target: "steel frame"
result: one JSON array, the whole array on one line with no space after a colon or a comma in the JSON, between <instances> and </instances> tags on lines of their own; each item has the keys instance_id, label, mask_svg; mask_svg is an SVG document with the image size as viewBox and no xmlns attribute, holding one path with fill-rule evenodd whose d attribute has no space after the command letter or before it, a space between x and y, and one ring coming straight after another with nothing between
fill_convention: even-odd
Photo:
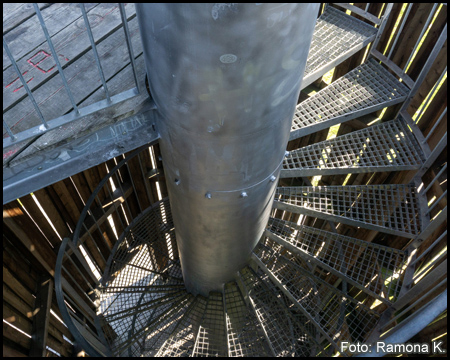
<instances>
[{"instance_id":1,"label":"steel frame","mask_svg":"<svg viewBox=\"0 0 450 360\"><path fill-rule=\"evenodd\" d=\"M16 163L3 169L3 204L42 188L106 161L113 157L132 150L153 145L157 143L159 135L154 125L154 116L150 105L145 111L116 123L100 129L88 135L81 137L55 149L40 152L37 156Z\"/></svg>"}]
</instances>

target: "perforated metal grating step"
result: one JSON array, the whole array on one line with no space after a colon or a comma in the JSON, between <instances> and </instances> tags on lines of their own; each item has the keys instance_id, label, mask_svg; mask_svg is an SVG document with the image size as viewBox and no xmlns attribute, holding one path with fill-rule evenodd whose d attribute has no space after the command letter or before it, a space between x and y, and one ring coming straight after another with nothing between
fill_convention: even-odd
<instances>
[{"instance_id":1,"label":"perforated metal grating step","mask_svg":"<svg viewBox=\"0 0 450 360\"><path fill-rule=\"evenodd\" d=\"M136 314L130 324L129 329L120 333L116 332L120 325L115 324L114 329L118 336L112 347L113 353L117 356L123 355L134 356L139 356L142 354L145 356L154 356L158 347L161 346L171 331L170 327L175 324L179 317L192 302L192 295L186 293L175 298L171 301L164 302L155 302L151 308L143 306L138 308Z\"/></svg>"},{"instance_id":2,"label":"perforated metal grating step","mask_svg":"<svg viewBox=\"0 0 450 360\"><path fill-rule=\"evenodd\" d=\"M226 332L224 311L222 293L216 292L211 292L209 295L205 312L204 312L196 339L193 356L227 356Z\"/></svg>"},{"instance_id":3,"label":"perforated metal grating step","mask_svg":"<svg viewBox=\"0 0 450 360\"><path fill-rule=\"evenodd\" d=\"M278 251L271 247L271 240L266 245L260 242L254 250L254 256L260 260L258 264L266 274L274 276L277 281L275 284L287 290L295 300L297 306L312 317L320 328L332 342L337 343L341 341L350 341L354 338L363 339L367 337L380 318L379 314L361 302L348 295L345 284L341 290L331 285L314 275L313 271L280 255Z\"/></svg>"},{"instance_id":4,"label":"perforated metal grating step","mask_svg":"<svg viewBox=\"0 0 450 360\"><path fill-rule=\"evenodd\" d=\"M355 226L406 237L411 237L419 233L421 220L416 189L413 184L403 185L392 184L394 185L361 185L339 186L315 186L281 187L277 188L273 206L276 208Z\"/></svg>"},{"instance_id":5,"label":"perforated metal grating step","mask_svg":"<svg viewBox=\"0 0 450 360\"><path fill-rule=\"evenodd\" d=\"M148 331L145 335L140 338L136 338L135 346L137 351L133 355L138 357L140 353L144 357L154 357L159 349L166 341L170 336L181 319L183 314L192 306L195 299L190 293L183 302L178 305L174 304L169 310L163 313L157 322L157 327L152 327L152 331Z\"/></svg>"},{"instance_id":6,"label":"perforated metal grating step","mask_svg":"<svg viewBox=\"0 0 450 360\"><path fill-rule=\"evenodd\" d=\"M207 300L201 296L197 296L192 306L183 316L176 326L173 332L161 347L155 357L185 357L192 356L195 343L195 336L197 335L201 319L205 311Z\"/></svg>"},{"instance_id":7,"label":"perforated metal grating step","mask_svg":"<svg viewBox=\"0 0 450 360\"><path fill-rule=\"evenodd\" d=\"M224 302L227 331L228 356L233 357L262 357L267 357L271 356L271 352L262 329L255 315L246 304L238 287L234 282L225 284L224 295Z\"/></svg>"},{"instance_id":8,"label":"perforated metal grating step","mask_svg":"<svg viewBox=\"0 0 450 360\"><path fill-rule=\"evenodd\" d=\"M265 235L293 253L332 272L372 296L384 301L393 302L397 297L401 287L401 279L406 267L407 255L404 251L391 248L350 237L303 225L297 224L279 219L271 218Z\"/></svg>"},{"instance_id":9,"label":"perforated metal grating step","mask_svg":"<svg viewBox=\"0 0 450 360\"><path fill-rule=\"evenodd\" d=\"M280 178L322 175L329 175L384 171L414 170L419 168L424 163L425 158L418 142L402 120L396 119L331 139L301 148L290 152L284 160Z\"/></svg>"},{"instance_id":10,"label":"perforated metal grating step","mask_svg":"<svg viewBox=\"0 0 450 360\"><path fill-rule=\"evenodd\" d=\"M290 133L290 140L296 139L351 119L364 115L405 100L409 90L404 84L400 83L397 79L378 63L373 58L366 63L361 65L340 78L298 105L295 112Z\"/></svg>"},{"instance_id":11,"label":"perforated metal grating step","mask_svg":"<svg viewBox=\"0 0 450 360\"><path fill-rule=\"evenodd\" d=\"M303 80L301 87L304 88L346 59L370 43L375 37L377 31L374 27L346 14L340 10L327 6L324 12L317 20L308 57Z\"/></svg>"},{"instance_id":12,"label":"perforated metal grating step","mask_svg":"<svg viewBox=\"0 0 450 360\"><path fill-rule=\"evenodd\" d=\"M316 353L320 347L315 340L317 333L317 329L309 322L302 321L299 328L300 318L296 318L288 309L273 289L269 288L252 270L246 268L240 271L240 276L247 292L250 302L259 321L265 333L274 356L309 356Z\"/></svg>"}]
</instances>

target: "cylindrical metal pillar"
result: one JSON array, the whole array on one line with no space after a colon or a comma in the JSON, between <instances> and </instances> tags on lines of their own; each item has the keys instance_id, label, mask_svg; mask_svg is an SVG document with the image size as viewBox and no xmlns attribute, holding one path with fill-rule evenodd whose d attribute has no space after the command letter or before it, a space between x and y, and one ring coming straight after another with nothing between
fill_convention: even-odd
<instances>
[{"instance_id":1,"label":"cylindrical metal pillar","mask_svg":"<svg viewBox=\"0 0 450 360\"><path fill-rule=\"evenodd\" d=\"M222 284L232 280L239 269L247 264L252 250L260 238L267 223L278 177L288 138L318 11L320 4L137 4L137 14L140 26L150 90L157 106L159 120L157 124L161 136L160 143L184 279L187 289L196 294L208 295L209 291L222 289Z\"/></svg>"}]
</instances>

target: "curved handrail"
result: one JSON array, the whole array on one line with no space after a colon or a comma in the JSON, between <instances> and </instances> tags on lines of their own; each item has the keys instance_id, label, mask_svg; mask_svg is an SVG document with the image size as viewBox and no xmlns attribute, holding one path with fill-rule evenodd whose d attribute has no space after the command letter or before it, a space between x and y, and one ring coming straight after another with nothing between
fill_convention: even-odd
<instances>
[{"instance_id":1,"label":"curved handrail","mask_svg":"<svg viewBox=\"0 0 450 360\"><path fill-rule=\"evenodd\" d=\"M133 151L130 155L119 162L114 168L110 170L109 174L102 179L89 198L84 207L80 215L80 217L74 232L73 235L73 242L76 246L79 236L83 222L88 212L98 193L103 187L106 182L115 174L115 172L130 160L140 153L144 149L149 145L145 145Z\"/></svg>"},{"instance_id":2,"label":"curved handrail","mask_svg":"<svg viewBox=\"0 0 450 360\"><path fill-rule=\"evenodd\" d=\"M121 169L131 160L147 149L149 145L145 145L130 153L127 157L118 162L98 184L88 199L81 213L74 232L72 238L64 237L58 252L55 270L55 289L57 301L63 320L79 345L91 356L113 356L113 351L111 342L106 337L106 330L102 325L102 317L98 310L100 305L101 288L105 286L113 259L119 246L138 223L142 220L146 220L145 216L151 216L150 220L162 218L169 213L161 214L154 218L151 213L165 208L169 205L167 197L151 205L138 214L134 213L131 218L127 218L127 224L122 223L123 227L115 243L104 256L105 265L100 272L100 278L93 273L89 259L82 254L83 250L80 246L85 233L80 237L81 229L85 227L95 246L97 246L92 235L96 230L88 229L86 225L87 219L95 221L98 230L103 222L97 220L106 215L105 211L97 213L92 211L100 209L101 204L93 205L99 199L98 195L110 179ZM170 229L174 229L170 216L163 219L171 223ZM134 192L137 192L133 181L131 177ZM117 215L117 205L113 204ZM129 195L122 194L126 200ZM118 184L124 192L122 184ZM154 231L161 231L156 227Z\"/></svg>"},{"instance_id":3,"label":"curved handrail","mask_svg":"<svg viewBox=\"0 0 450 360\"><path fill-rule=\"evenodd\" d=\"M94 356L98 357L103 356L111 356L111 354L103 354L97 351L82 335L78 329L73 321L71 316L68 311L65 303L62 284L62 263L65 253L66 247L69 241L72 241L68 238L64 238L59 249L55 269L55 290L58 306L61 312L64 322L67 326L69 330L74 337L76 341L90 356Z\"/></svg>"}]
</instances>

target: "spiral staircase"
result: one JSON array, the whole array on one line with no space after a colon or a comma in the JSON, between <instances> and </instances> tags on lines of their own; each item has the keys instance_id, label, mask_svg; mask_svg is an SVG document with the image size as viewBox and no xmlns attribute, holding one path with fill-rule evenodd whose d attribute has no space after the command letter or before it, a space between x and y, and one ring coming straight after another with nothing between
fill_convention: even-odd
<instances>
[{"instance_id":1,"label":"spiral staircase","mask_svg":"<svg viewBox=\"0 0 450 360\"><path fill-rule=\"evenodd\" d=\"M165 198L144 209L138 209L127 201L137 188L148 186L144 177L126 179L128 167L140 168L147 177L161 174L144 172L148 149L138 149L115 165L93 193L82 214L72 239L64 239L59 252L55 277L58 302L65 322L82 348L92 356L311 356L352 355L340 349L341 342L366 342L377 336L381 321L395 302L403 296L409 284L412 254L421 236L437 219L431 222L424 194L417 184L433 154L423 146L411 129L416 126L404 112L400 112L395 118L340 136L286 152L279 186L276 192L272 215L247 267L240 270L233 281L224 284L222 292L211 292L208 297L190 295L184 287L169 199ZM398 69L373 46L366 62L298 104L293 120L290 139L294 140L408 100L416 84L408 77L399 77ZM317 21L302 87L306 87L368 44L379 39L389 11L380 19L367 15L371 25L329 5ZM312 186L307 177L403 170L416 170L416 178L408 184ZM343 224L410 239L411 246L397 249L339 234L335 224ZM118 241L112 246L103 235L103 225L110 215L115 219ZM302 224L304 217L319 218L331 231ZM108 206L98 206L100 192L110 200ZM285 186L290 180L298 186Z\"/></svg>"}]
</instances>

